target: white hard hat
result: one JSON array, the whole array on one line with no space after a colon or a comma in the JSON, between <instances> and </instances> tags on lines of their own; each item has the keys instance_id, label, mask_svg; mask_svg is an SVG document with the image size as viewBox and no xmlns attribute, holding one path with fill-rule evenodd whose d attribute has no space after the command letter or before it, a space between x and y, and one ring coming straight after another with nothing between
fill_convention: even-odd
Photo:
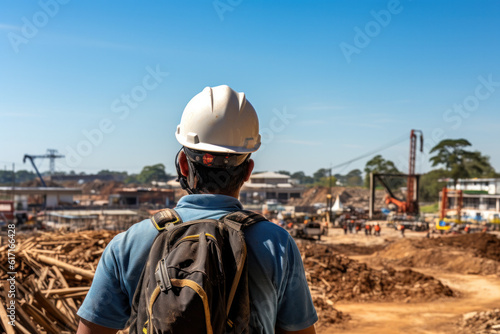
<instances>
[{"instance_id":1,"label":"white hard hat","mask_svg":"<svg viewBox=\"0 0 500 334\"><path fill-rule=\"evenodd\" d=\"M180 123L177 127L176 136L179 143L185 147L200 151L243 154L255 152L261 146L261 137L259 133L258 117L252 105L245 99L245 94L236 92L226 85L214 87L208 87L191 99L185 108Z\"/></svg>"}]
</instances>

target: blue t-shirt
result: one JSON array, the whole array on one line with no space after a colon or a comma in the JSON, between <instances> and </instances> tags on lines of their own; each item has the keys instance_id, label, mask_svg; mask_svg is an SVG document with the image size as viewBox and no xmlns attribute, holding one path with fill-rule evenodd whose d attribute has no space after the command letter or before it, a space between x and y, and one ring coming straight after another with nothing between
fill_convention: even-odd
<instances>
[{"instance_id":1,"label":"blue t-shirt","mask_svg":"<svg viewBox=\"0 0 500 334\"><path fill-rule=\"evenodd\" d=\"M309 291L300 254L293 239L284 229L270 222L266 221L248 227L245 231L248 255L249 288L252 314L251 321L253 332L274 333L276 326L289 331L296 331L312 326L318 319ZM158 232L149 219L134 225L125 232L118 234L107 246L100 260L89 292L77 314L82 318L99 325L117 329L123 329L130 316L132 299L141 274L147 260L150 248ZM243 209L241 203L235 198L222 195L187 195L180 199L175 209L183 221L208 218L217 219L228 213Z\"/></svg>"}]
</instances>

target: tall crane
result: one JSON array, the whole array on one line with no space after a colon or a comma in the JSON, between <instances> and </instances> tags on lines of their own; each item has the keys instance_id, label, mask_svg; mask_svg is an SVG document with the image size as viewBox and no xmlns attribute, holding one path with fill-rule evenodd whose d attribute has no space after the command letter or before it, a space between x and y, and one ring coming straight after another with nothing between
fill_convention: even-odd
<instances>
[{"instance_id":1,"label":"tall crane","mask_svg":"<svg viewBox=\"0 0 500 334\"><path fill-rule=\"evenodd\" d=\"M63 155L59 155L57 150L53 149L47 149L47 154L43 155L33 155L25 154L23 158L23 163L25 163L27 158L28 159L29 159L37 174L44 188L46 185L39 171L34 162L34 159L39 158L49 158L50 160L50 173L52 176L55 170L55 159L58 158L62 158L65 156Z\"/></svg>"},{"instance_id":2,"label":"tall crane","mask_svg":"<svg viewBox=\"0 0 500 334\"><path fill-rule=\"evenodd\" d=\"M423 134L421 130L413 130L412 128L410 138L410 146L409 169L407 187L407 199L406 197L407 210L410 212L418 212L418 203L415 199L415 185L416 179L415 174L416 154L416 150L417 134L420 134L420 152L423 152Z\"/></svg>"},{"instance_id":3,"label":"tall crane","mask_svg":"<svg viewBox=\"0 0 500 334\"><path fill-rule=\"evenodd\" d=\"M409 169L408 174L370 173L370 194L369 215L372 219L374 211L375 191L375 183L377 180L383 185L387 192L385 203L395 205L399 213L403 213L416 215L419 213L418 200L418 187L420 175L415 174L417 143L418 133L420 136L420 151L423 152L423 134L421 130L411 130L410 139L410 146ZM394 178L407 178L407 189L406 200L397 198L390 188L388 183L384 179L385 177Z\"/></svg>"}]
</instances>

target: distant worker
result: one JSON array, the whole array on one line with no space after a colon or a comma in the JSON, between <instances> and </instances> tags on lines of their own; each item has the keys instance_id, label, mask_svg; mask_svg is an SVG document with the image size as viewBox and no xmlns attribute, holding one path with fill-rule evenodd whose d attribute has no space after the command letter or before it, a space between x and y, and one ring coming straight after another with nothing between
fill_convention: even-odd
<instances>
[{"instance_id":1,"label":"distant worker","mask_svg":"<svg viewBox=\"0 0 500 334\"><path fill-rule=\"evenodd\" d=\"M470 226L468 225L466 225L464 229L464 232L467 234L471 233L470 232Z\"/></svg>"},{"instance_id":2,"label":"distant worker","mask_svg":"<svg viewBox=\"0 0 500 334\"><path fill-rule=\"evenodd\" d=\"M346 222L344 222L343 226L344 234L347 234L348 228L348 223Z\"/></svg>"},{"instance_id":3,"label":"distant worker","mask_svg":"<svg viewBox=\"0 0 500 334\"><path fill-rule=\"evenodd\" d=\"M399 227L399 228L401 232L402 237L405 237L404 231L405 233L405 228L404 224L400 224Z\"/></svg>"},{"instance_id":4,"label":"distant worker","mask_svg":"<svg viewBox=\"0 0 500 334\"><path fill-rule=\"evenodd\" d=\"M381 228L379 224L380 223L376 223L376 224L374 228L374 232L375 230L374 235L376 236L380 236Z\"/></svg>"}]
</instances>

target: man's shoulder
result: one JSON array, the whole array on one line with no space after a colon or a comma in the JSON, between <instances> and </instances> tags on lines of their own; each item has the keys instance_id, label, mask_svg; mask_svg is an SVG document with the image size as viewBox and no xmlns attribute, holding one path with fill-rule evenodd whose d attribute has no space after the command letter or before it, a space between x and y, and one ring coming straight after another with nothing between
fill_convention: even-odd
<instances>
[{"instance_id":1,"label":"man's shoulder","mask_svg":"<svg viewBox=\"0 0 500 334\"><path fill-rule=\"evenodd\" d=\"M293 240L289 233L283 228L272 222L265 220L266 221L261 221L250 226L245 229L245 239L249 242L255 242L271 244L279 245L282 247L286 246L289 242Z\"/></svg>"},{"instance_id":2,"label":"man's shoulder","mask_svg":"<svg viewBox=\"0 0 500 334\"><path fill-rule=\"evenodd\" d=\"M109 249L114 252L127 253L134 253L135 248L144 246L152 243L152 242L156 236L157 232L152 223L150 219L146 219L142 221L137 223L136 223L129 228L125 231L118 234L112 239L108 246Z\"/></svg>"}]
</instances>

